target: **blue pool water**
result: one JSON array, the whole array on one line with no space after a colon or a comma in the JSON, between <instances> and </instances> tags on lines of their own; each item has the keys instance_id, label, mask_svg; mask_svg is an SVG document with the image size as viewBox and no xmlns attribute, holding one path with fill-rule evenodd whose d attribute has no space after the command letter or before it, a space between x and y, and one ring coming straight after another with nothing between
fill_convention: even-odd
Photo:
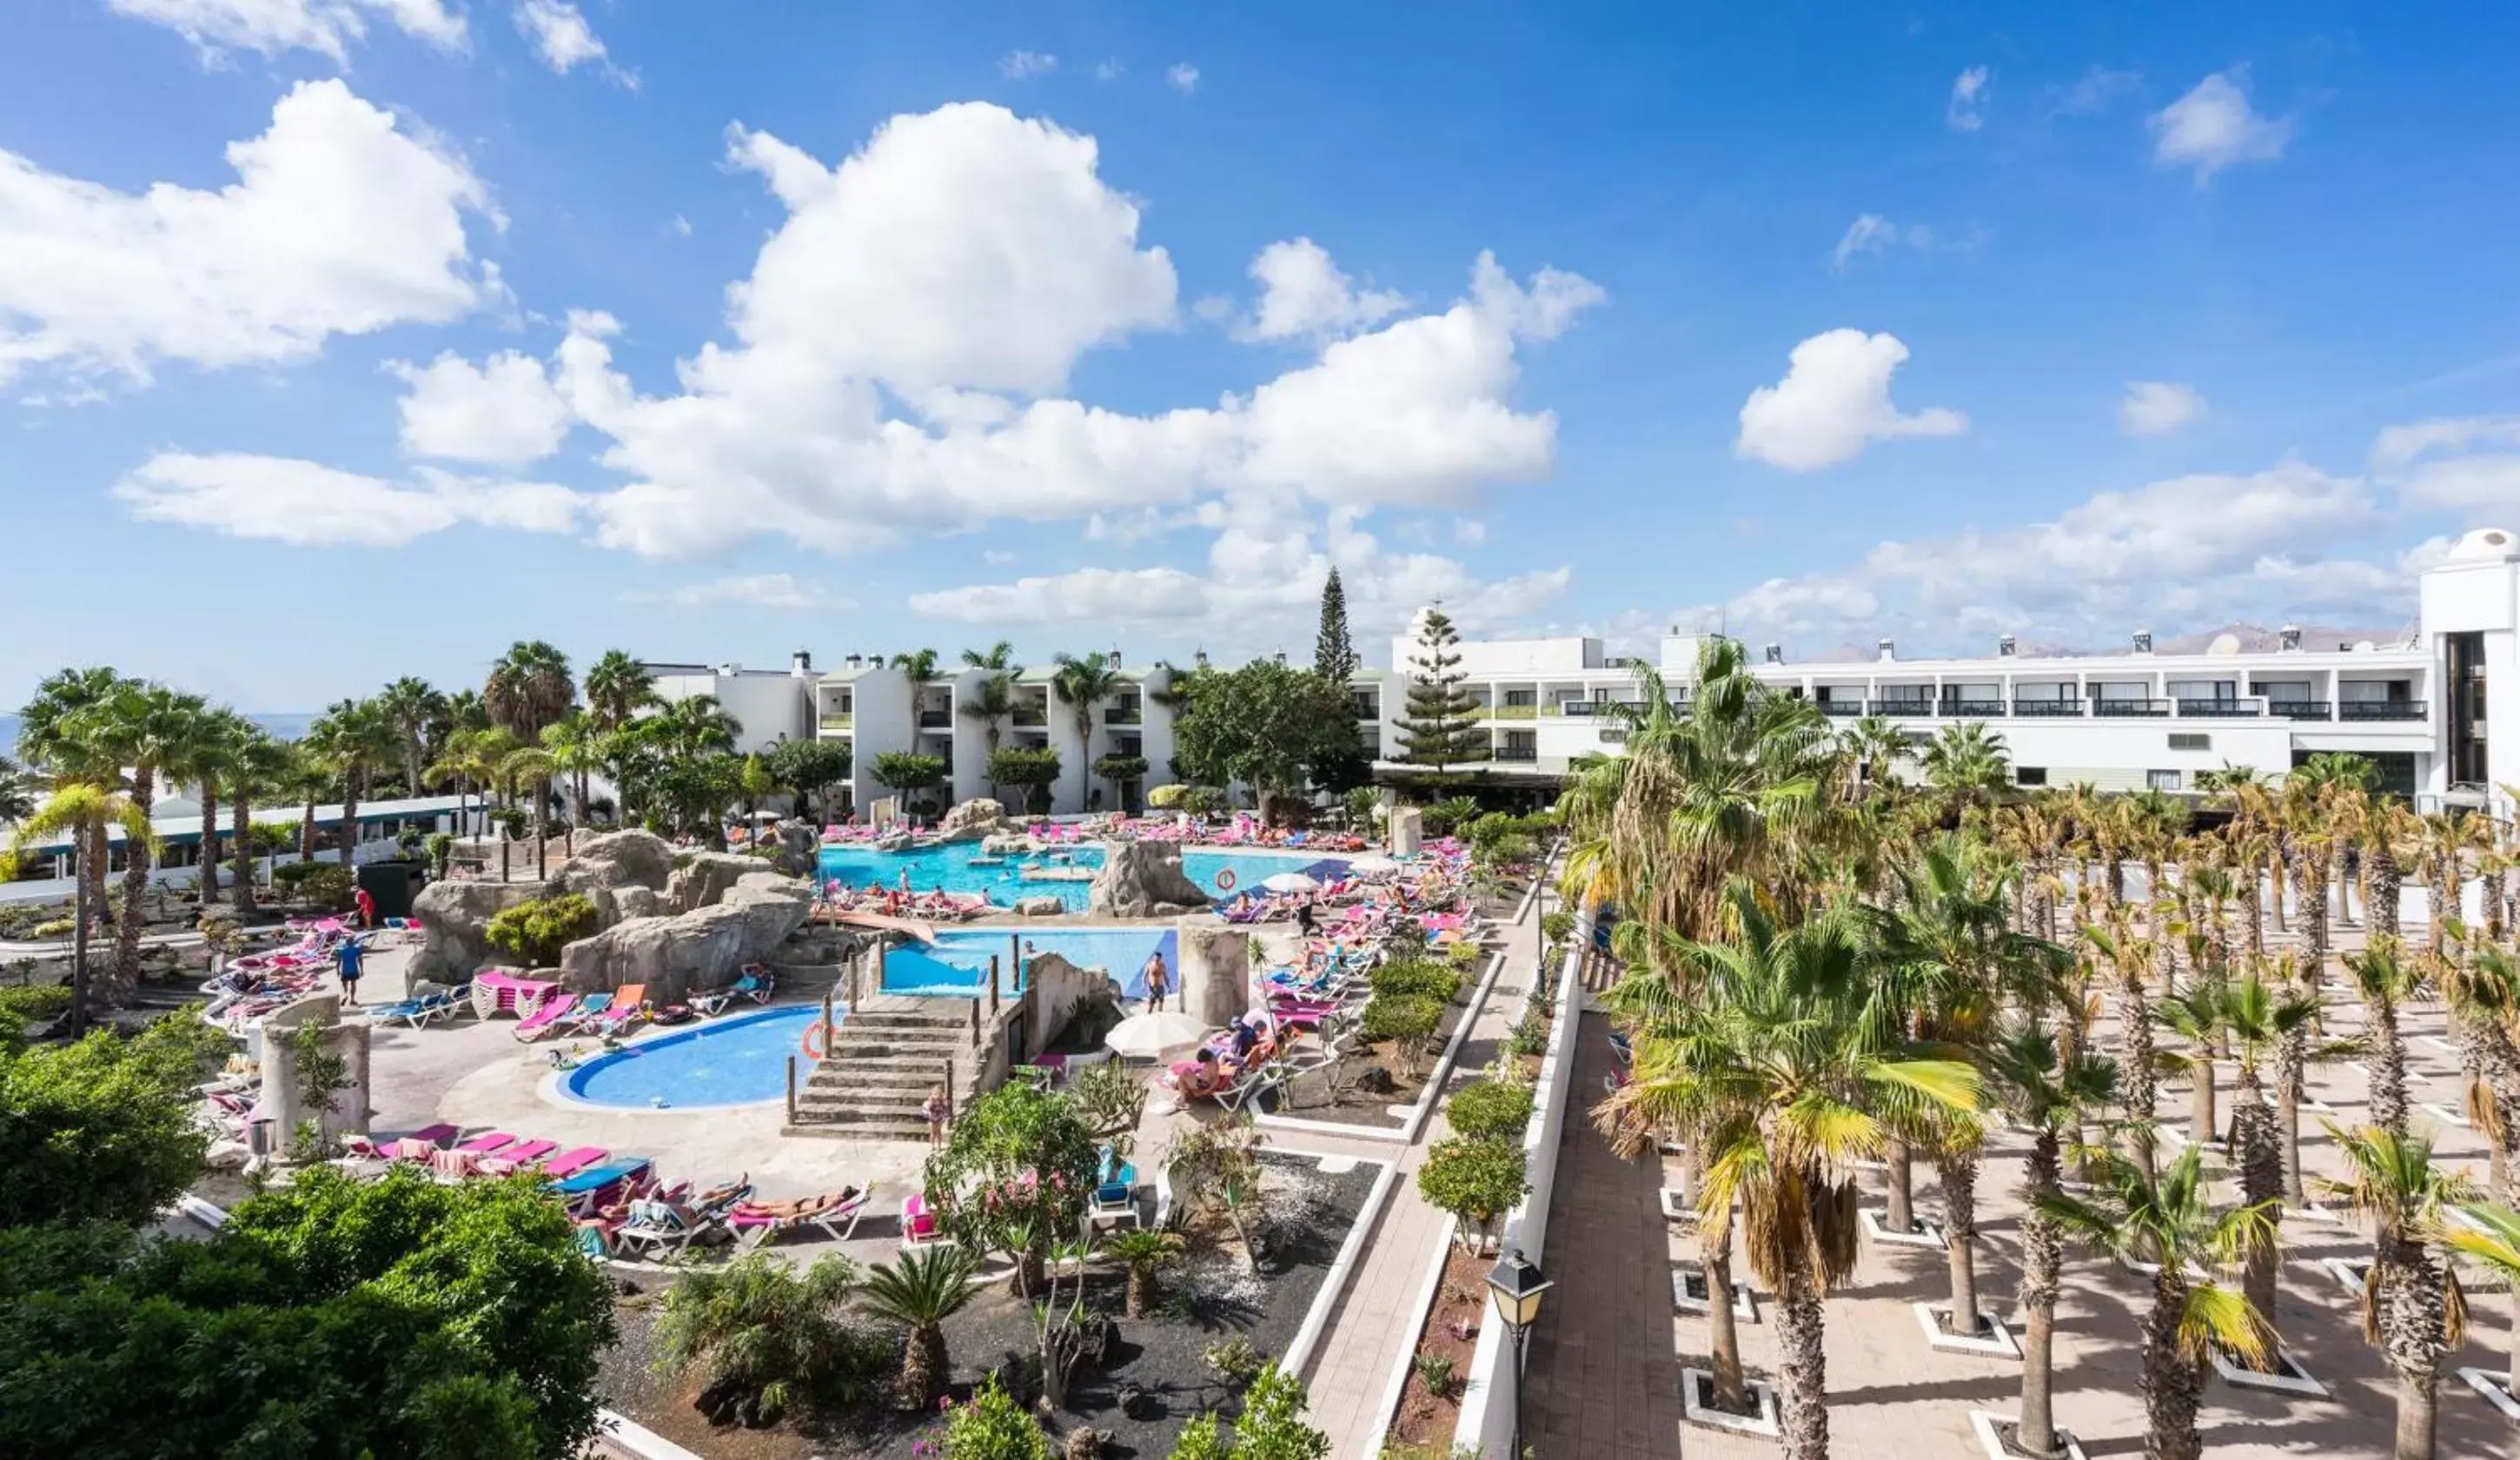
<instances>
[{"instance_id":1,"label":"blue pool water","mask_svg":"<svg viewBox=\"0 0 2520 1460\"><path fill-rule=\"evenodd\" d=\"M1010 858L991 866L975 843L961 843L889 853L862 845L825 846L818 857L821 877L854 888L895 888L906 871L913 891L977 892L1004 907L1020 897L1055 895L1072 913L1085 910L1089 884L1083 881L1023 881L1025 865L1094 869L1102 863L1101 847L1088 844ZM1231 873L1235 890L1254 890L1269 876L1296 870L1322 876L1345 867L1344 857L1309 857L1303 854L1193 849L1184 851L1184 871L1193 881L1219 897L1233 895L1218 887L1219 873Z\"/></svg>"},{"instance_id":2,"label":"blue pool water","mask_svg":"<svg viewBox=\"0 0 2520 1460\"><path fill-rule=\"evenodd\" d=\"M1125 997L1142 998L1145 992L1144 973L1149 955L1159 951L1178 982L1178 937L1169 927L1074 929L1045 928L939 930L937 942L922 950L926 960L904 959L898 951L887 958L886 984L887 991L970 993L983 989L990 957L998 958L1002 993L1012 993L1015 987L1011 971L1025 947L1041 952L1056 953L1082 968L1101 968L1120 982Z\"/></svg>"},{"instance_id":3,"label":"blue pool water","mask_svg":"<svg viewBox=\"0 0 2520 1460\"><path fill-rule=\"evenodd\" d=\"M729 1016L684 1030L655 1037L596 1058L568 1072L561 1082L565 1095L586 1103L616 1108L654 1109L660 1097L666 1110L750 1103L782 1098L786 1091L786 1055L800 1054L805 1029L820 1014L819 1005L798 1005Z\"/></svg>"}]
</instances>

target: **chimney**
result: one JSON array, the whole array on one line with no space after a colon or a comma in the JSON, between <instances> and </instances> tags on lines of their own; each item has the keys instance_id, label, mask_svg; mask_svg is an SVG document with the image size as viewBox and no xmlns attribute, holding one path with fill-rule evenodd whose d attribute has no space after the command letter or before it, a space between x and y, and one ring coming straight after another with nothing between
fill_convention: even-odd
<instances>
[{"instance_id":1,"label":"chimney","mask_svg":"<svg viewBox=\"0 0 2520 1460\"><path fill-rule=\"evenodd\" d=\"M1194 652L1193 665L1194 669L1203 670L1209 667L1209 658L1204 648L1200 647Z\"/></svg>"},{"instance_id":2,"label":"chimney","mask_svg":"<svg viewBox=\"0 0 2520 1460\"><path fill-rule=\"evenodd\" d=\"M1764 658L1766 662L1774 664L1781 664L1785 662L1781 644L1771 643L1764 646Z\"/></svg>"},{"instance_id":3,"label":"chimney","mask_svg":"<svg viewBox=\"0 0 2520 1460\"><path fill-rule=\"evenodd\" d=\"M2153 653L2153 635L2149 630L2133 632L2132 639L2134 652L2138 655L2149 655Z\"/></svg>"},{"instance_id":4,"label":"chimney","mask_svg":"<svg viewBox=\"0 0 2520 1460\"><path fill-rule=\"evenodd\" d=\"M2015 636L2007 634L2000 637L1997 644L1997 654L1999 658L2008 658L2015 657L2017 652L2017 641Z\"/></svg>"},{"instance_id":5,"label":"chimney","mask_svg":"<svg viewBox=\"0 0 2520 1460\"><path fill-rule=\"evenodd\" d=\"M812 660L810 651L800 649L793 652L791 656L791 673L800 677L809 676L812 671Z\"/></svg>"},{"instance_id":6,"label":"chimney","mask_svg":"<svg viewBox=\"0 0 2520 1460\"><path fill-rule=\"evenodd\" d=\"M1894 662L1896 658L1894 640L1885 638L1878 641L1878 657L1880 662Z\"/></svg>"},{"instance_id":7,"label":"chimney","mask_svg":"<svg viewBox=\"0 0 2520 1460\"><path fill-rule=\"evenodd\" d=\"M2299 625L2287 624L2278 629L2279 652L2291 653L2300 651L2303 631Z\"/></svg>"},{"instance_id":8,"label":"chimney","mask_svg":"<svg viewBox=\"0 0 2520 1460\"><path fill-rule=\"evenodd\" d=\"M1280 666L1285 666L1287 662L1287 655L1282 649L1275 654L1275 663Z\"/></svg>"}]
</instances>

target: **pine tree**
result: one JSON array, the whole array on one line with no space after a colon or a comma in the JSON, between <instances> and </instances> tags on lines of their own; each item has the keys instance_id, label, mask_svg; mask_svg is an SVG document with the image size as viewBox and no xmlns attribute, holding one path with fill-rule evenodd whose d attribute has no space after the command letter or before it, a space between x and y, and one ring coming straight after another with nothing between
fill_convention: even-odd
<instances>
[{"instance_id":1,"label":"pine tree","mask_svg":"<svg viewBox=\"0 0 2520 1460\"><path fill-rule=\"evenodd\" d=\"M1330 682L1345 686L1362 667L1350 638L1342 582L1337 569L1332 567L1322 589L1319 630L1316 651L1316 671Z\"/></svg>"},{"instance_id":2,"label":"pine tree","mask_svg":"<svg viewBox=\"0 0 2520 1460\"><path fill-rule=\"evenodd\" d=\"M1439 780L1450 766L1485 760L1489 753L1488 738L1479 721L1480 703L1465 687L1468 675L1460 668L1459 638L1447 616L1430 609L1423 614L1416 651L1410 656L1406 713L1396 724L1404 763L1425 767Z\"/></svg>"}]
</instances>

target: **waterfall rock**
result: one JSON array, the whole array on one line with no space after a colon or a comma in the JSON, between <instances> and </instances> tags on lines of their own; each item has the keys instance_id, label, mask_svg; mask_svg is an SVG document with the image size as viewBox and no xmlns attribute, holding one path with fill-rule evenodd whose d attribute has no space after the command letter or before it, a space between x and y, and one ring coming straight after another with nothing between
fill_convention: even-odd
<instances>
[{"instance_id":1,"label":"waterfall rock","mask_svg":"<svg viewBox=\"0 0 2520 1460\"><path fill-rule=\"evenodd\" d=\"M1097 916L1165 917L1211 910L1214 898L1183 872L1181 846L1171 842L1144 841L1116 844L1107 849L1102 867L1094 877L1089 894L1089 912Z\"/></svg>"}]
</instances>

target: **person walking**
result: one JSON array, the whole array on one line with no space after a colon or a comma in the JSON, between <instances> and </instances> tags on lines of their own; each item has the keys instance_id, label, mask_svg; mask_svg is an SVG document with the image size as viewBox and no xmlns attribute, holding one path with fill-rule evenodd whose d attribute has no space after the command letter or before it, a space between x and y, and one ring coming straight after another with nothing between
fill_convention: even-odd
<instances>
[{"instance_id":1,"label":"person walking","mask_svg":"<svg viewBox=\"0 0 2520 1460\"><path fill-rule=\"evenodd\" d=\"M928 1123L931 1149L941 1148L946 1144L947 1127L951 1113L946 1087L942 1083L932 1086L930 1094L921 1109Z\"/></svg>"},{"instance_id":2,"label":"person walking","mask_svg":"<svg viewBox=\"0 0 2520 1460\"><path fill-rule=\"evenodd\" d=\"M336 953L343 1001L348 1007L358 1007L357 986L363 973L363 948L358 938L346 938L338 946Z\"/></svg>"},{"instance_id":3,"label":"person walking","mask_svg":"<svg viewBox=\"0 0 2520 1460\"><path fill-rule=\"evenodd\" d=\"M1160 1010L1170 988L1169 971L1159 946L1151 953L1142 972L1146 990L1146 1012L1150 1013Z\"/></svg>"}]
</instances>

